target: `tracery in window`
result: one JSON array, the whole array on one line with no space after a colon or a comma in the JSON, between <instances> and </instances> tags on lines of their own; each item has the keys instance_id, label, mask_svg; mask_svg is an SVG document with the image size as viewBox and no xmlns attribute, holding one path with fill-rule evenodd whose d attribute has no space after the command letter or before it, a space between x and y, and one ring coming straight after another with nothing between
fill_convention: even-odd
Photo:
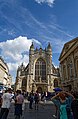
<instances>
[{"instance_id":1,"label":"tracery in window","mask_svg":"<svg viewBox=\"0 0 78 119\"><path fill-rule=\"evenodd\" d=\"M35 64L35 80L39 81L41 79L42 80L46 80L46 62L41 58L39 58Z\"/></svg>"}]
</instances>

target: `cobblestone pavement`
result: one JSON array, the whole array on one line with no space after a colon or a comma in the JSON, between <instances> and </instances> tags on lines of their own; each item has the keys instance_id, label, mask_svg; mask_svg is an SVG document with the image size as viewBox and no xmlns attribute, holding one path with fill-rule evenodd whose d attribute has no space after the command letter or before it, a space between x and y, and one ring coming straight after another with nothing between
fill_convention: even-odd
<instances>
[{"instance_id":1,"label":"cobblestone pavement","mask_svg":"<svg viewBox=\"0 0 78 119\"><path fill-rule=\"evenodd\" d=\"M55 119L51 116L55 113L55 107L52 102L48 101L46 103L42 102L40 102L39 107L39 109L37 110L34 109L34 103L33 105L33 109L29 109L29 102L27 101L25 101L25 107L23 113L23 117L22 115L21 119ZM14 112L14 104L13 101L11 107L8 117L8 119L15 119Z\"/></svg>"}]
</instances>

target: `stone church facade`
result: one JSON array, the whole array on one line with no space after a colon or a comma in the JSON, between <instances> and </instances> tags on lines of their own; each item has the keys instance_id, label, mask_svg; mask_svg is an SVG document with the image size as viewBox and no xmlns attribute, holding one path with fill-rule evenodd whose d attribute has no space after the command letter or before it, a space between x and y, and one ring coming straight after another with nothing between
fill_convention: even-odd
<instances>
[{"instance_id":1,"label":"stone church facade","mask_svg":"<svg viewBox=\"0 0 78 119\"><path fill-rule=\"evenodd\" d=\"M61 70L60 69L61 75L60 74L61 79L61 86L64 90L71 91L73 90L78 91L78 37L66 43L64 46L59 59L60 63L60 68Z\"/></svg>"},{"instance_id":2,"label":"stone church facade","mask_svg":"<svg viewBox=\"0 0 78 119\"><path fill-rule=\"evenodd\" d=\"M38 49L36 48L35 50L34 45L33 42L31 46L30 45L29 54L29 62L27 66L25 67L22 62L21 66L18 67L17 72L15 87L15 90L19 89L29 92L31 92L33 89L34 93L37 89L38 91L39 92L45 92L43 91L53 92L53 90L56 86L57 88L59 84L59 68L55 68L52 63L52 49L50 43L48 44L47 48L43 49L41 47Z\"/></svg>"}]
</instances>

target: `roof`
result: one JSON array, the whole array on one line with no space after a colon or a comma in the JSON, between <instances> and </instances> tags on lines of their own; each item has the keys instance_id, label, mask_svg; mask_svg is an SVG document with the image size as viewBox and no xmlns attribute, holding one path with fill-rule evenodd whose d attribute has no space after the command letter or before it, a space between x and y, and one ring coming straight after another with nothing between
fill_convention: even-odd
<instances>
[{"instance_id":1,"label":"roof","mask_svg":"<svg viewBox=\"0 0 78 119\"><path fill-rule=\"evenodd\" d=\"M72 48L76 43L77 41L78 43L78 37L64 44L64 46L60 55L59 60Z\"/></svg>"}]
</instances>

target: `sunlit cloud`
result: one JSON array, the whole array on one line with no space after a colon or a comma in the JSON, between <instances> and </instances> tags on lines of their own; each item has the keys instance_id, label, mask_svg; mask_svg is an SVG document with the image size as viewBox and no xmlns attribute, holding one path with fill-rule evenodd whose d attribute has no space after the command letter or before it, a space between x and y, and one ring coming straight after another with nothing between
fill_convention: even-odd
<instances>
[{"instance_id":1,"label":"sunlit cloud","mask_svg":"<svg viewBox=\"0 0 78 119\"><path fill-rule=\"evenodd\" d=\"M8 40L5 42L1 42L0 45L1 50L2 48L2 53L5 57L9 57L13 59L15 61L19 60L18 61L22 58L22 53L26 51L27 53L29 50L30 46L33 41L38 44L40 44L40 42L34 39L27 39L27 37L24 37L20 36L12 40Z\"/></svg>"},{"instance_id":2,"label":"sunlit cloud","mask_svg":"<svg viewBox=\"0 0 78 119\"><path fill-rule=\"evenodd\" d=\"M45 3L49 5L51 7L54 3L55 0L35 0L37 3L42 4L40 3Z\"/></svg>"}]
</instances>

